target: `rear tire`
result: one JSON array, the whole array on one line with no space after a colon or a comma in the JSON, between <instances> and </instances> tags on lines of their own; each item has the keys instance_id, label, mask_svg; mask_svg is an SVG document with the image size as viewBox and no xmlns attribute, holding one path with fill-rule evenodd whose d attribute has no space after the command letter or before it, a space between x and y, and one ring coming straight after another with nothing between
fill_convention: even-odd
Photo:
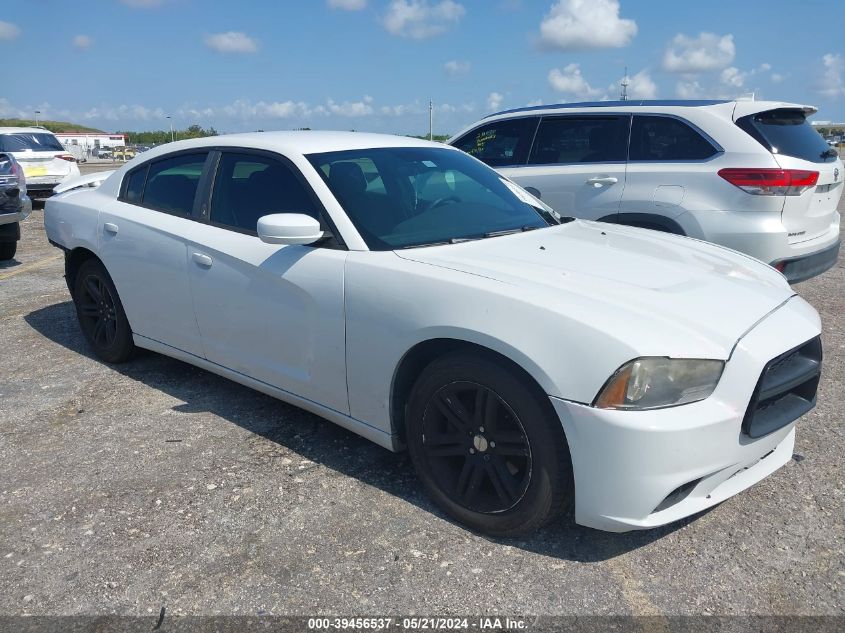
<instances>
[{"instance_id":1,"label":"rear tire","mask_svg":"<svg viewBox=\"0 0 845 633\"><path fill-rule=\"evenodd\" d=\"M133 341L132 332L116 289L112 280L103 264L98 259L88 259L79 267L75 279L73 297L81 329L90 347L99 358L110 363L120 363L130 359L134 354L136 349Z\"/></svg>"},{"instance_id":2,"label":"rear tire","mask_svg":"<svg viewBox=\"0 0 845 633\"><path fill-rule=\"evenodd\" d=\"M432 499L452 518L474 530L498 537L512 537L532 532L559 515L573 503L574 495L570 455L561 424L543 395L528 379L493 357L476 353L454 352L435 360L422 372L413 389L408 408L407 443L417 474Z\"/></svg>"},{"instance_id":3,"label":"rear tire","mask_svg":"<svg viewBox=\"0 0 845 633\"><path fill-rule=\"evenodd\" d=\"M0 261L10 260L13 259L16 253L17 245L17 241L11 242L4 242L0 243Z\"/></svg>"}]
</instances>

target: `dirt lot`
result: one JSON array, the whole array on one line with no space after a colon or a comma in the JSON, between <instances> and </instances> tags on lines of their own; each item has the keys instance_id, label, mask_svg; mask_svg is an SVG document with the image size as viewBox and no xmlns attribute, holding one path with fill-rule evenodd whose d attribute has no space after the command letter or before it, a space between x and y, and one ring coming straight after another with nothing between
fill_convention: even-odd
<instances>
[{"instance_id":1,"label":"dirt lot","mask_svg":"<svg viewBox=\"0 0 845 633\"><path fill-rule=\"evenodd\" d=\"M666 528L618 535L603 533L561 522L525 540L497 541L475 535L446 520L419 491L407 456L392 454L318 418L181 362L149 353L127 365L110 367L94 359L84 344L64 282L61 254L46 242L41 210L24 223L18 259L0 267L0 614L157 614L163 605L173 614L394 614L423 613L644 614L845 614L843 416L845 397L845 259L825 275L796 287L820 312L824 321L825 369L817 408L799 423L795 459L770 478L704 514Z\"/></svg>"}]
</instances>

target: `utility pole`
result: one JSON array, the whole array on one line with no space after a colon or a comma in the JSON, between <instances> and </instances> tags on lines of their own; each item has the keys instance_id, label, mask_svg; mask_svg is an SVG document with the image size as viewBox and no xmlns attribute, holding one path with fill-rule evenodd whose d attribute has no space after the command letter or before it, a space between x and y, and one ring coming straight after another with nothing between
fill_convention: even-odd
<instances>
[{"instance_id":1,"label":"utility pole","mask_svg":"<svg viewBox=\"0 0 845 633\"><path fill-rule=\"evenodd\" d=\"M174 134L172 121L171 116L166 116L170 123L170 128L171 142L175 141L174 140Z\"/></svg>"},{"instance_id":2,"label":"utility pole","mask_svg":"<svg viewBox=\"0 0 845 633\"><path fill-rule=\"evenodd\" d=\"M627 88L629 84L627 70L627 65L625 68L624 75L621 84L621 93L620 100L624 101L628 101Z\"/></svg>"},{"instance_id":3,"label":"utility pole","mask_svg":"<svg viewBox=\"0 0 845 633\"><path fill-rule=\"evenodd\" d=\"M432 141L433 139L433 102L431 99L429 102L429 140Z\"/></svg>"},{"instance_id":4,"label":"utility pole","mask_svg":"<svg viewBox=\"0 0 845 633\"><path fill-rule=\"evenodd\" d=\"M35 110L35 126L38 127L39 123L39 114L41 113L40 110Z\"/></svg>"}]
</instances>

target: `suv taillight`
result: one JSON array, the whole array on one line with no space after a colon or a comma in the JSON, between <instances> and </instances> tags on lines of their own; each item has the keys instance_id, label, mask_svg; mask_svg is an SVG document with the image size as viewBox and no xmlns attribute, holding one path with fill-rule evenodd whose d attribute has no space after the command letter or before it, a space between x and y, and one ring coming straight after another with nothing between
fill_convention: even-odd
<instances>
[{"instance_id":1,"label":"suv taillight","mask_svg":"<svg viewBox=\"0 0 845 633\"><path fill-rule=\"evenodd\" d=\"M12 166L12 173L16 175L18 180L18 186L22 191L26 192L26 180L24 172L22 168L19 163L13 161Z\"/></svg>"},{"instance_id":2,"label":"suv taillight","mask_svg":"<svg viewBox=\"0 0 845 633\"><path fill-rule=\"evenodd\" d=\"M726 168L719 171L718 175L730 183L751 194L758 195L779 195L796 196L815 186L818 180L819 172L814 171L786 169L752 168L745 169L739 168Z\"/></svg>"},{"instance_id":3,"label":"suv taillight","mask_svg":"<svg viewBox=\"0 0 845 633\"><path fill-rule=\"evenodd\" d=\"M60 154L55 156L55 158L57 158L71 162L76 162L76 161L75 157L69 154Z\"/></svg>"}]
</instances>

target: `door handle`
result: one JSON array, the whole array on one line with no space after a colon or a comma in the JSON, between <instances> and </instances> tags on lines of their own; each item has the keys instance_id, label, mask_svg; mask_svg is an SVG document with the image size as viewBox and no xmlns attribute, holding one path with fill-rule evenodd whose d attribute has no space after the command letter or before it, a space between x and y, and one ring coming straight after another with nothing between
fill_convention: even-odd
<instances>
[{"instance_id":1,"label":"door handle","mask_svg":"<svg viewBox=\"0 0 845 633\"><path fill-rule=\"evenodd\" d=\"M213 261L211 257L205 254L201 253L194 252L192 256L194 262L203 267L207 268L212 266Z\"/></svg>"},{"instance_id":2,"label":"door handle","mask_svg":"<svg viewBox=\"0 0 845 633\"><path fill-rule=\"evenodd\" d=\"M116 224L112 223L104 223L103 228L105 232L112 234L117 234L118 232L118 227Z\"/></svg>"},{"instance_id":3,"label":"door handle","mask_svg":"<svg viewBox=\"0 0 845 633\"><path fill-rule=\"evenodd\" d=\"M586 183L594 186L595 187L600 187L604 185L611 185L617 183L618 179L615 177L594 177L586 180Z\"/></svg>"}]
</instances>

